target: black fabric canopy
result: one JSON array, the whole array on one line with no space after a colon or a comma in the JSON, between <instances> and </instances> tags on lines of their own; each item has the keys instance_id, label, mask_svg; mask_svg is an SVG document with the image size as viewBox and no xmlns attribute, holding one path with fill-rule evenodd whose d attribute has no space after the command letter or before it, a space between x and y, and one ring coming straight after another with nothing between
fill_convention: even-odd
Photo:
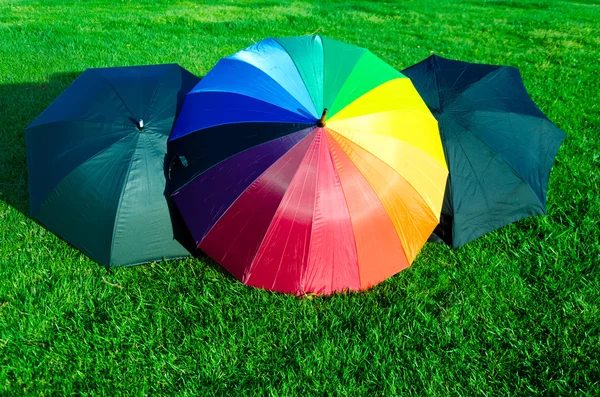
<instances>
[{"instance_id":1,"label":"black fabric canopy","mask_svg":"<svg viewBox=\"0 0 600 397\"><path fill-rule=\"evenodd\" d=\"M441 240L456 248L482 235L502 226L526 217L545 213L549 174L556 154L565 134L549 121L528 95L518 70L512 67L477 64L452 60L433 55L419 63L402 71L412 82L438 121L445 154L450 173L445 195L440 224L435 230L431 240Z\"/></svg>"},{"instance_id":2,"label":"black fabric canopy","mask_svg":"<svg viewBox=\"0 0 600 397\"><path fill-rule=\"evenodd\" d=\"M166 194L165 159L167 140L184 96L200 80L177 64L94 69L87 69L40 115L27 128L25 134L29 175L31 216L102 265L130 265L168 258L182 257L191 254L175 238L183 225L174 221L175 212L170 208Z\"/></svg>"}]
</instances>

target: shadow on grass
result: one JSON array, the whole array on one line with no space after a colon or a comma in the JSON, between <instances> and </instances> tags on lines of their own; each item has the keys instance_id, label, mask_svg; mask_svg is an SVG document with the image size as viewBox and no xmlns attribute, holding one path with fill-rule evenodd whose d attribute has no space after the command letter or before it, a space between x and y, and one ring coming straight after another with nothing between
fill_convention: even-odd
<instances>
[{"instance_id":1,"label":"shadow on grass","mask_svg":"<svg viewBox=\"0 0 600 397\"><path fill-rule=\"evenodd\" d=\"M0 199L24 215L29 216L29 204L27 178L27 168L24 132L26 127L63 91L77 78L80 72L54 73L47 82L0 85L0 190Z\"/></svg>"},{"instance_id":2,"label":"shadow on grass","mask_svg":"<svg viewBox=\"0 0 600 397\"><path fill-rule=\"evenodd\" d=\"M30 219L26 149L24 134L27 126L65 90L83 71L52 74L47 82L0 85L0 200L4 202ZM169 209L171 213L175 238L198 259L222 273L232 277L229 273L199 250L195 249L195 245L191 236L187 231L183 219L173 203L169 199ZM178 112L183 101L183 95L178 101ZM165 174L168 174L168 164L165 164Z\"/></svg>"}]
</instances>

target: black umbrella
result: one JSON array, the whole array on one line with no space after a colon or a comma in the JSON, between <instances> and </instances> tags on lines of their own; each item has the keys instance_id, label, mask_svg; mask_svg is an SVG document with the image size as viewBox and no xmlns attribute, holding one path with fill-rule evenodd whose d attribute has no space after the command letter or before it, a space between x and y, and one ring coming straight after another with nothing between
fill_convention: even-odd
<instances>
[{"instance_id":1,"label":"black umbrella","mask_svg":"<svg viewBox=\"0 0 600 397\"><path fill-rule=\"evenodd\" d=\"M432 240L441 240L456 248L486 233L523 218L546 213L546 197L549 175L556 154L565 134L549 121L528 95L518 70L512 67L477 64L452 60L433 55L419 63L402 71L412 82L438 121L445 154L449 170L449 176L440 223L432 236Z\"/></svg>"},{"instance_id":2,"label":"black umbrella","mask_svg":"<svg viewBox=\"0 0 600 397\"><path fill-rule=\"evenodd\" d=\"M27 127L25 134L27 153L31 215L50 229L98 262L105 265L130 265L167 258L185 257L190 253L174 238L184 226L176 223L166 196L165 156L167 140L183 98L199 80L177 64L94 69L87 69L40 115Z\"/></svg>"}]
</instances>

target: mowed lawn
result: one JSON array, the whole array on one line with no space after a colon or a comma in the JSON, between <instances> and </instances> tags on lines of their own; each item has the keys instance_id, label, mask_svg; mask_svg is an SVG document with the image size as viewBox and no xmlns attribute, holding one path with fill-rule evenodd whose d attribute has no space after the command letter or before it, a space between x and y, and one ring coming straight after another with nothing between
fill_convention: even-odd
<instances>
[{"instance_id":1,"label":"mowed lawn","mask_svg":"<svg viewBox=\"0 0 600 397\"><path fill-rule=\"evenodd\" d=\"M186 1L0 1L0 396L101 395L247 395L272 396L339 395L351 396L402 395L426 396L471 395L600 395L600 4L592 1L489 1L309 2L235 1L216 4ZM400 70L432 54L474 62L512 65L520 68L528 91L541 108L568 136L559 152L550 179L547 216L531 218L503 228L454 251L442 245L427 243L412 267L367 292L301 299L243 286L208 259L189 259L107 271L28 217L28 202L24 128L86 68L176 62L201 77L220 59L264 38L316 33L365 47Z\"/></svg>"}]
</instances>

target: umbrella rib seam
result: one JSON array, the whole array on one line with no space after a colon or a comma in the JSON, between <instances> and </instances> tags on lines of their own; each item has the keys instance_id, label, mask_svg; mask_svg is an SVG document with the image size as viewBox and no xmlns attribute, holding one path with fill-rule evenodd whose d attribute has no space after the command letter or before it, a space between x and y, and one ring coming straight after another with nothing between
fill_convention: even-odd
<instances>
[{"instance_id":1,"label":"umbrella rib seam","mask_svg":"<svg viewBox=\"0 0 600 397\"><path fill-rule=\"evenodd\" d=\"M478 140L481 142L489 149L494 153L498 155L509 168L516 177L520 179L524 183L525 183L531 192L534 196L539 201L542 206L545 204L540 201L538 195L534 191L529 184L514 168L501 154L500 152L495 150L491 147L482 139L477 135L471 132L471 130L460 124L459 125L467 131ZM471 164L471 168L475 171L472 165ZM462 144L458 143L461 147L462 149ZM466 151L465 154L466 157ZM464 152L464 147L463 150ZM539 169L539 164L538 167ZM481 182L480 185L481 187Z\"/></svg>"},{"instance_id":2,"label":"umbrella rib seam","mask_svg":"<svg viewBox=\"0 0 600 397\"><path fill-rule=\"evenodd\" d=\"M51 124L62 123L75 122L90 123L107 125L111 126L115 126L130 127L131 125L124 124L118 123L114 123L103 121L91 120L79 119L75 120L70 119L66 120L56 120L35 125L26 127L26 131L34 129L39 127L46 126Z\"/></svg>"},{"instance_id":3,"label":"umbrella rib seam","mask_svg":"<svg viewBox=\"0 0 600 397\"><path fill-rule=\"evenodd\" d=\"M264 243L269 230L273 224L274 220L275 220L275 216L273 216L259 244L256 252L251 260L247 270L243 276L246 280L251 274L257 257ZM311 142L299 163L298 162L298 166L294 172L294 174L290 180L290 185L296 176L299 170L302 163L306 157L313 142ZM286 191L282 197L282 198L276 209L275 215L280 208L285 196L285 193L287 193L287 188ZM311 131L307 136L307 137L311 135L315 131ZM312 140L314 141L315 137L313 135ZM289 190L289 184L288 187Z\"/></svg>"},{"instance_id":4,"label":"umbrella rib seam","mask_svg":"<svg viewBox=\"0 0 600 397\"><path fill-rule=\"evenodd\" d=\"M331 102L331 108L333 109L336 101L343 87L348 80L350 76L354 71L359 63L362 59L364 55L368 50L366 48L358 47L356 48L360 48L363 50L357 60L348 74L347 73L346 79L342 84L335 95L335 96ZM336 72L336 77L335 75L334 81L337 81L338 78L340 73L340 68L338 68ZM323 98L323 105L325 108L325 98ZM325 74L324 76L324 87L325 85ZM325 64L325 58L323 58L324 60L324 66ZM323 50L325 46L323 44ZM324 69L324 74L325 72L325 67Z\"/></svg>"},{"instance_id":5,"label":"umbrella rib seam","mask_svg":"<svg viewBox=\"0 0 600 397\"><path fill-rule=\"evenodd\" d=\"M317 115L312 114L310 110L303 104L282 84L278 81L271 75L264 70L255 65L244 60L232 58L227 57L229 60L242 63L249 65L264 75L283 90L300 108L313 117L317 117ZM205 92L215 92L234 93L231 91L225 90L221 90L214 88L207 88L201 87L196 91L192 90L189 94L195 94ZM309 93L307 92L308 99L312 100ZM304 85L301 76L299 76L303 86ZM218 65L218 62L215 67L215 69ZM255 99L255 97L250 97Z\"/></svg>"},{"instance_id":6,"label":"umbrella rib seam","mask_svg":"<svg viewBox=\"0 0 600 397\"><path fill-rule=\"evenodd\" d=\"M110 145L106 147L76 166L67 174L54 186L49 190L43 202L37 207L36 211L45 205L46 205L50 194L54 191L61 181L67 178L81 166L89 161L90 161L102 154L113 146L126 138L130 136L130 134L127 134ZM33 212L32 217L36 215Z\"/></svg>"},{"instance_id":7,"label":"umbrella rib seam","mask_svg":"<svg viewBox=\"0 0 600 397\"><path fill-rule=\"evenodd\" d=\"M266 144L280 138L291 135L300 131L314 126L311 124L303 124L299 123L299 128L289 133L258 144L231 155L227 157L212 165L204 170L197 172L191 176L187 182L172 192L171 195L176 193L189 184L195 179L204 173L225 161L237 155L261 145ZM193 161L188 161L190 166L201 159ZM191 133L196 133L205 129L202 129ZM229 123L232 124L238 124L238 123ZM288 124L295 124L293 123L285 123ZM208 129L214 127L208 127ZM240 125L244 123L239 123Z\"/></svg>"},{"instance_id":8,"label":"umbrella rib seam","mask_svg":"<svg viewBox=\"0 0 600 397\"><path fill-rule=\"evenodd\" d=\"M358 282L358 290L362 289L362 282L360 274L360 267L358 259L358 247L354 230L352 222L352 218L350 212L347 197L345 192L341 183L341 178L330 150L329 147L329 131L324 136L327 146L330 162L331 160L333 170L335 174L340 185L340 189L343 196L346 207L348 211L348 218L351 225L352 235L354 246L354 251L356 259L356 263Z\"/></svg>"},{"instance_id":9,"label":"umbrella rib seam","mask_svg":"<svg viewBox=\"0 0 600 397\"><path fill-rule=\"evenodd\" d=\"M399 231L402 233L402 237L398 234L398 230L396 229L400 243L404 251L407 262L410 265L414 260L416 256L417 252L410 262L408 259L408 256L406 252L411 247L405 247L403 243L402 238L407 240L403 230ZM344 136L336 131L331 129L334 133L347 140L359 147L367 153L376 158L379 159L379 158L369 151L360 145ZM418 192L407 180L388 164L381 160L383 164L384 164L388 167L404 181L415 190L415 192L418 196L422 198L422 197ZM431 208L427 205L426 207L428 212L433 220L435 220L437 226L439 223L438 217L434 214ZM409 220L410 218L412 224L415 228L420 237L423 239L424 237L420 231L416 226L417 222L409 215ZM386 211L389 214L385 205L381 199L380 195L375 192L379 200ZM402 206L406 214L411 214L406 208L406 207L402 202ZM370 186L373 186L364 174L359 170ZM376 174L384 180L383 176L378 172L380 171L375 170Z\"/></svg>"},{"instance_id":10,"label":"umbrella rib seam","mask_svg":"<svg viewBox=\"0 0 600 397\"><path fill-rule=\"evenodd\" d=\"M115 241L116 231L121 210L121 203L125 194L126 189L130 178L132 165L137 152L137 148L134 148L127 170L125 181L122 188L117 205L117 210L114 221L113 225L113 229L109 253L109 262L111 262L114 246ZM135 138L136 142L139 141L139 133Z\"/></svg>"},{"instance_id":11,"label":"umbrella rib seam","mask_svg":"<svg viewBox=\"0 0 600 397\"><path fill-rule=\"evenodd\" d=\"M200 243L212 230L221 219L233 206L237 201L251 185L264 175L267 171L273 164L270 166L253 180L248 186L248 187L241 192L221 215L204 235L200 240ZM248 150L254 149L256 147L261 145L257 145L247 149L234 155L227 158L227 159L223 160L215 165L215 166L225 161L230 158L240 154ZM287 153L299 144L305 137L301 139L291 147L285 152ZM191 179L188 183L192 182L196 178L201 175L208 170L204 171ZM263 144L267 144L279 138L277 138L266 142ZM296 133L302 131L296 131Z\"/></svg>"},{"instance_id":12,"label":"umbrella rib seam","mask_svg":"<svg viewBox=\"0 0 600 397\"><path fill-rule=\"evenodd\" d=\"M448 102L448 107L450 107L456 103L458 99L462 97L467 91L477 84L482 82L482 81L490 79L498 74L502 71L506 70L511 67L505 66L498 66L497 68L490 72L482 76L478 79L469 84L457 95ZM437 91L439 93L439 87Z\"/></svg>"},{"instance_id":13,"label":"umbrella rib seam","mask_svg":"<svg viewBox=\"0 0 600 397\"><path fill-rule=\"evenodd\" d=\"M275 39L273 39L286 53L294 65L302 82L303 86L304 86L309 97L313 103L313 106L317 112L318 115L319 111L317 108L317 105L312 97L312 96L304 79L300 70L295 60L284 46Z\"/></svg>"},{"instance_id":14,"label":"umbrella rib seam","mask_svg":"<svg viewBox=\"0 0 600 397\"><path fill-rule=\"evenodd\" d=\"M147 117L147 113L149 112L153 105L157 94L161 85L164 81L168 72L163 74L160 80L157 85L150 102L143 114L142 119L148 118ZM149 118L148 121L150 121L154 118Z\"/></svg>"},{"instance_id":15,"label":"umbrella rib seam","mask_svg":"<svg viewBox=\"0 0 600 397\"><path fill-rule=\"evenodd\" d=\"M277 108L295 115L302 117L306 119L312 120L302 114L286 108L284 108L272 102L254 97L248 94L223 90L212 89L208 90L196 91L189 94L190 96L195 95L215 93L227 94L240 96L255 100L259 102L265 103L273 106ZM263 112L255 111L253 112L258 113L270 114L270 112L262 111ZM311 117L315 117L308 111L307 112ZM242 110L248 110L245 106ZM305 107L298 102L303 108ZM229 110L235 110L234 108ZM209 126L205 128L210 128Z\"/></svg>"},{"instance_id":16,"label":"umbrella rib seam","mask_svg":"<svg viewBox=\"0 0 600 397\"><path fill-rule=\"evenodd\" d=\"M374 112L356 116L339 118L333 120L335 117L337 115L345 109L352 105L357 101L361 99L373 91L386 84L399 79L406 79L406 77L396 77L389 80L387 80L373 87L359 96L354 99L341 108L336 111L337 112L329 114L329 121L332 122L351 119L352 118L365 116L380 113L386 112L386 110L382 111ZM413 112L422 113L427 116L427 113L422 112L418 112L413 110ZM435 118L429 110L429 114L432 118L436 119ZM422 99L417 90L418 97ZM389 111L396 110L400 110L398 109L390 109ZM405 98L403 97L398 97L396 99ZM336 108L333 105L332 108ZM426 108L429 109L429 107Z\"/></svg>"},{"instance_id":17,"label":"umbrella rib seam","mask_svg":"<svg viewBox=\"0 0 600 397\"><path fill-rule=\"evenodd\" d=\"M304 296L305 290L306 277L308 277L308 269L309 263L315 222L315 218L317 205L318 187L319 167L320 157L318 152L313 155L316 157L316 162L314 182L315 186L313 200L313 209L311 219L310 233L306 250L307 255L303 264L301 262L301 272L299 283L299 289ZM305 191L306 182L305 178L301 191ZM274 288L277 277L277 273L272 286ZM319 144L319 147L322 143L322 139ZM281 261L278 270L278 272L281 266ZM300 161L299 169L302 164ZM320 151L320 147L316 149ZM296 213L299 211L296 208ZM287 247L287 240L286 245Z\"/></svg>"},{"instance_id":18,"label":"umbrella rib seam","mask_svg":"<svg viewBox=\"0 0 600 397\"><path fill-rule=\"evenodd\" d=\"M123 104L124 106L127 110L132 118L135 118L131 110L127 105L126 103L109 79L106 78L103 74L99 72L95 69L91 69L103 79L118 97Z\"/></svg>"},{"instance_id":19,"label":"umbrella rib seam","mask_svg":"<svg viewBox=\"0 0 600 397\"><path fill-rule=\"evenodd\" d=\"M374 134L383 136L391 139L395 139L404 144L420 152L422 152L428 156L443 169L449 174L449 170L447 165L441 164L432 156L423 149L409 143L405 141L386 135L375 133L368 132L361 130L357 130L349 128L345 128L345 130L352 131L356 132L360 134ZM372 155L378 158L378 157L358 143L353 141L337 131L334 127L328 127L334 132L350 140L355 144ZM407 180L407 182L413 189L417 190L415 186ZM391 167L391 165L386 162L382 160L385 164ZM405 159L406 162L412 164L409 160ZM393 170L399 174L395 169ZM437 187L435 188L441 192ZM442 149L443 151L443 144Z\"/></svg>"}]
</instances>

